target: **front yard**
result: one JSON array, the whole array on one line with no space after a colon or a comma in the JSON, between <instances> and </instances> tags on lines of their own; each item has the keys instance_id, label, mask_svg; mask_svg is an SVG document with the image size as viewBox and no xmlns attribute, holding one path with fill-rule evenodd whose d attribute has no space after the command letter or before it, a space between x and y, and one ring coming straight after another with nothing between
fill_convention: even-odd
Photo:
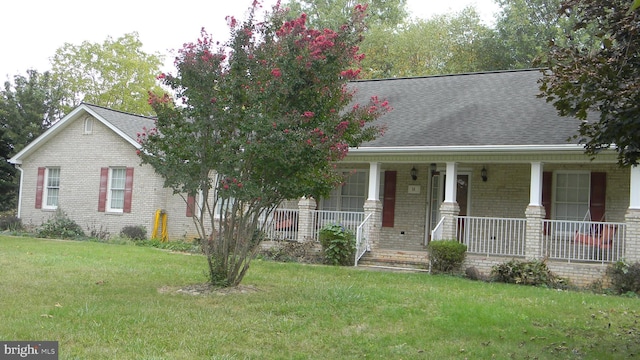
<instances>
[{"instance_id":1,"label":"front yard","mask_svg":"<svg viewBox=\"0 0 640 360\"><path fill-rule=\"evenodd\" d=\"M50 340L59 342L60 359L254 359L277 358L324 359L334 358L415 359L559 358L576 359L627 358L640 355L640 299L491 283L473 282L465 279L416 273L385 272L353 268L254 261L240 291L196 295L181 293L177 290L205 282L205 260L201 256L167 252L151 248L90 242L61 241L0 236L0 340Z\"/></svg>"}]
</instances>

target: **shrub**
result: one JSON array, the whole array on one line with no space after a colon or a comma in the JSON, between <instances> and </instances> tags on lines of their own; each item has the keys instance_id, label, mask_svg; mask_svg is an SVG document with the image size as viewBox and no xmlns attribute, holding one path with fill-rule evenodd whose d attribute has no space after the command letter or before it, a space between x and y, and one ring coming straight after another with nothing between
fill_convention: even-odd
<instances>
[{"instance_id":1,"label":"shrub","mask_svg":"<svg viewBox=\"0 0 640 360\"><path fill-rule=\"evenodd\" d=\"M47 222L43 223L37 231L37 237L48 238L75 239L85 237L84 231L82 229L76 222L71 219L60 209L58 209L53 216Z\"/></svg>"},{"instance_id":2,"label":"shrub","mask_svg":"<svg viewBox=\"0 0 640 360\"><path fill-rule=\"evenodd\" d=\"M493 266L491 273L491 279L498 282L538 286L546 286L554 288L565 288L567 284L565 280L558 277L549 270L544 260L524 261L511 260L511 261Z\"/></svg>"},{"instance_id":3,"label":"shrub","mask_svg":"<svg viewBox=\"0 0 640 360\"><path fill-rule=\"evenodd\" d=\"M135 226L129 225L127 226L126 226L121 229L120 236L123 237L133 240L145 240L147 239L147 235L146 228L140 225Z\"/></svg>"},{"instance_id":4,"label":"shrub","mask_svg":"<svg viewBox=\"0 0 640 360\"><path fill-rule=\"evenodd\" d=\"M354 264L355 258L356 242L355 235L349 230L337 224L330 224L322 228L319 233L319 239L322 246L324 256L327 263L334 265L338 265L349 266Z\"/></svg>"},{"instance_id":5,"label":"shrub","mask_svg":"<svg viewBox=\"0 0 640 360\"><path fill-rule=\"evenodd\" d=\"M14 231L21 230L22 228L22 224L20 219L14 215L12 214L4 214L0 215L0 231L6 231L4 230Z\"/></svg>"},{"instance_id":6,"label":"shrub","mask_svg":"<svg viewBox=\"0 0 640 360\"><path fill-rule=\"evenodd\" d=\"M259 255L262 259L281 262L289 262L312 263L317 262L317 253L313 251L315 245L314 241L306 241L302 242L285 240L283 241L277 241L277 243L266 249L260 251Z\"/></svg>"},{"instance_id":7,"label":"shrub","mask_svg":"<svg viewBox=\"0 0 640 360\"><path fill-rule=\"evenodd\" d=\"M467 247L463 244L455 240L434 240L429 243L428 247L429 255L429 259L432 271L442 273L453 273L458 271L465 260Z\"/></svg>"},{"instance_id":8,"label":"shrub","mask_svg":"<svg viewBox=\"0 0 640 360\"><path fill-rule=\"evenodd\" d=\"M640 262L630 264L621 259L608 267L607 272L611 279L611 286L614 291L619 294L624 294L635 293L636 295L640 295Z\"/></svg>"}]
</instances>

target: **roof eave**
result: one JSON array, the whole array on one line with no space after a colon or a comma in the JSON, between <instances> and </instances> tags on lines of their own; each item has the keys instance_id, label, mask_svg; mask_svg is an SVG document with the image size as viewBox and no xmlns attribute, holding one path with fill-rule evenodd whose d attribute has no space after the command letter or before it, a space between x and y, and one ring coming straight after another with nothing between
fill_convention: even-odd
<instances>
[{"instance_id":1,"label":"roof eave","mask_svg":"<svg viewBox=\"0 0 640 360\"><path fill-rule=\"evenodd\" d=\"M349 154L354 155L378 155L383 154L406 155L424 154L424 153L444 155L450 154L471 153L493 153L502 154L525 153L554 152L584 152L584 145L578 144L559 144L555 145L489 145L467 146L417 146L395 147L362 147L349 149Z\"/></svg>"}]
</instances>

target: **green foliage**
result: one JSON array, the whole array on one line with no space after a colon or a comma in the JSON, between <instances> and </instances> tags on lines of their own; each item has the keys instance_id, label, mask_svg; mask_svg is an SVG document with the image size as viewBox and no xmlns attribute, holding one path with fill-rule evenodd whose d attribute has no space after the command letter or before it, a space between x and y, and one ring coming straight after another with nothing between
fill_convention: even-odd
<instances>
[{"instance_id":1,"label":"green foliage","mask_svg":"<svg viewBox=\"0 0 640 360\"><path fill-rule=\"evenodd\" d=\"M22 224L20 219L12 212L5 212L0 214L0 231L17 231L22 229Z\"/></svg>"},{"instance_id":2,"label":"green foliage","mask_svg":"<svg viewBox=\"0 0 640 360\"><path fill-rule=\"evenodd\" d=\"M162 57L158 54L147 54L142 49L142 43L137 32L132 32L115 39L108 37L102 44L85 41L79 45L68 43L57 49L51 60L53 73L57 81L64 84L63 103L67 112L82 102L86 102L131 113L146 115L153 113L147 101L147 91L162 92L155 80L162 64Z\"/></svg>"},{"instance_id":3,"label":"green foliage","mask_svg":"<svg viewBox=\"0 0 640 360\"><path fill-rule=\"evenodd\" d=\"M282 262L316 263L318 259L317 253L314 250L315 241L307 241L303 242L293 241L285 241L277 241L276 244L268 248L261 250L257 257L266 260Z\"/></svg>"},{"instance_id":4,"label":"green foliage","mask_svg":"<svg viewBox=\"0 0 640 360\"><path fill-rule=\"evenodd\" d=\"M37 230L37 236L43 238L75 239L86 237L85 234L81 227L74 221L67 216L61 209L58 209L52 217L46 222L41 225Z\"/></svg>"},{"instance_id":5,"label":"green foliage","mask_svg":"<svg viewBox=\"0 0 640 360\"><path fill-rule=\"evenodd\" d=\"M621 260L609 266L607 272L611 279L611 286L614 291L619 294L624 294L633 293L636 295L640 295L640 262L637 262L630 264L623 260Z\"/></svg>"},{"instance_id":6,"label":"green foliage","mask_svg":"<svg viewBox=\"0 0 640 360\"><path fill-rule=\"evenodd\" d=\"M120 236L133 240L147 240L147 232L145 227L141 225L129 225L121 228Z\"/></svg>"},{"instance_id":7,"label":"green foliage","mask_svg":"<svg viewBox=\"0 0 640 360\"><path fill-rule=\"evenodd\" d=\"M567 44L554 43L551 48L548 59L543 65L549 70L544 73L541 89L546 100L552 103L562 116L571 116L583 120L580 124L577 139L584 144L586 153L595 156L603 150L614 147L618 156L618 163L623 166L636 165L640 159L640 109L637 105L640 97L640 74L637 70L640 66L640 28L638 24L640 12L629 10L632 3L628 0L566 0L563 4L563 9L566 16L575 16L576 22L573 29L574 34L586 29L598 29L588 44L578 40Z\"/></svg>"},{"instance_id":8,"label":"green foliage","mask_svg":"<svg viewBox=\"0 0 640 360\"><path fill-rule=\"evenodd\" d=\"M186 252L197 253L201 251L199 245L192 242L176 241L171 241L165 242L155 239L148 239L150 240L141 239L143 240L135 241L135 244L139 246L150 247L167 250L179 252Z\"/></svg>"},{"instance_id":9,"label":"green foliage","mask_svg":"<svg viewBox=\"0 0 640 360\"><path fill-rule=\"evenodd\" d=\"M364 9L357 5L346 24L335 31L307 28L305 14L290 21L286 11L277 8L263 23L256 20L256 8L252 9L247 20L241 23L230 18L232 38L225 46L220 46L203 30L201 39L179 50L176 63L177 75L163 74L159 77L181 102L177 105L171 96L150 94L150 102L157 115L157 127L141 135L142 150L139 154L143 162L151 165L165 179L164 186L182 194L201 193L203 216L195 218L200 238L207 240L203 249L208 261L210 278L216 285L233 286L240 282L257 250L261 237L256 235L261 216L270 214L282 201L312 194L318 198L326 195L344 178L332 165L345 157L350 147L376 138L383 130L371 122L390 109L388 102L373 96L367 104L352 105L353 91L347 87L348 81L358 77L361 55L358 51L364 29Z\"/></svg>"},{"instance_id":10,"label":"green foliage","mask_svg":"<svg viewBox=\"0 0 640 360\"><path fill-rule=\"evenodd\" d=\"M349 230L338 224L329 224L322 228L319 233L319 240L322 246L323 252L326 262L333 265L352 266L355 260L356 242L355 235Z\"/></svg>"},{"instance_id":11,"label":"green foliage","mask_svg":"<svg viewBox=\"0 0 640 360\"><path fill-rule=\"evenodd\" d=\"M459 271L466 257L467 246L455 240L435 240L430 242L428 246L429 256L429 260L431 265L432 271L444 273L454 273Z\"/></svg>"},{"instance_id":12,"label":"green foliage","mask_svg":"<svg viewBox=\"0 0 640 360\"><path fill-rule=\"evenodd\" d=\"M565 280L558 277L549 270L545 261L541 260L529 261L525 261L511 260L511 261L494 266L491 272L491 277L492 281L525 285L540 286L547 286L553 288L564 288L568 285Z\"/></svg>"}]
</instances>

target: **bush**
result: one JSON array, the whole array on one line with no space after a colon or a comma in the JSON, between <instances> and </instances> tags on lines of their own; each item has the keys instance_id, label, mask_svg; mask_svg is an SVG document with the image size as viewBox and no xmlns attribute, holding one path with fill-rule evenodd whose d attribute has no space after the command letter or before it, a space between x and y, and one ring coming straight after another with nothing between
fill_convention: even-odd
<instances>
[{"instance_id":1,"label":"bush","mask_svg":"<svg viewBox=\"0 0 640 360\"><path fill-rule=\"evenodd\" d=\"M355 235L352 232L337 224L330 224L322 228L319 233L319 240L322 246L324 256L327 263L334 265L350 266L354 264L355 259L356 243Z\"/></svg>"},{"instance_id":2,"label":"bush","mask_svg":"<svg viewBox=\"0 0 640 360\"><path fill-rule=\"evenodd\" d=\"M85 234L81 227L74 221L69 218L61 209L57 209L53 217L43 224L37 231L37 237L48 238L75 239L85 237Z\"/></svg>"},{"instance_id":3,"label":"bush","mask_svg":"<svg viewBox=\"0 0 640 360\"><path fill-rule=\"evenodd\" d=\"M511 260L511 261L492 267L491 275L491 279L498 282L538 286L546 286L554 288L565 288L567 284L565 280L558 277L549 270L544 260L524 261Z\"/></svg>"},{"instance_id":4,"label":"bush","mask_svg":"<svg viewBox=\"0 0 640 360\"><path fill-rule=\"evenodd\" d=\"M429 259L432 271L439 273L453 273L459 271L466 257L467 246L455 240L434 240L429 243L428 247L429 255Z\"/></svg>"},{"instance_id":5,"label":"bush","mask_svg":"<svg viewBox=\"0 0 640 360\"><path fill-rule=\"evenodd\" d=\"M133 240L145 240L147 239L147 235L146 228L140 225L134 226L130 225L126 226L121 229L120 236L126 238Z\"/></svg>"},{"instance_id":6,"label":"bush","mask_svg":"<svg viewBox=\"0 0 640 360\"><path fill-rule=\"evenodd\" d=\"M14 215L12 214L4 214L0 215L0 231L6 231L4 230L15 231L20 230L22 229L22 225L21 220Z\"/></svg>"},{"instance_id":7,"label":"bush","mask_svg":"<svg viewBox=\"0 0 640 360\"><path fill-rule=\"evenodd\" d=\"M623 260L621 260L609 266L607 272L611 279L611 286L614 291L619 294L624 294L635 293L636 295L640 295L640 262L629 264Z\"/></svg>"},{"instance_id":8,"label":"bush","mask_svg":"<svg viewBox=\"0 0 640 360\"><path fill-rule=\"evenodd\" d=\"M315 245L314 241L306 241L302 242L283 240L268 248L260 251L258 255L261 259L282 262L316 263L318 256L313 250Z\"/></svg>"}]
</instances>

